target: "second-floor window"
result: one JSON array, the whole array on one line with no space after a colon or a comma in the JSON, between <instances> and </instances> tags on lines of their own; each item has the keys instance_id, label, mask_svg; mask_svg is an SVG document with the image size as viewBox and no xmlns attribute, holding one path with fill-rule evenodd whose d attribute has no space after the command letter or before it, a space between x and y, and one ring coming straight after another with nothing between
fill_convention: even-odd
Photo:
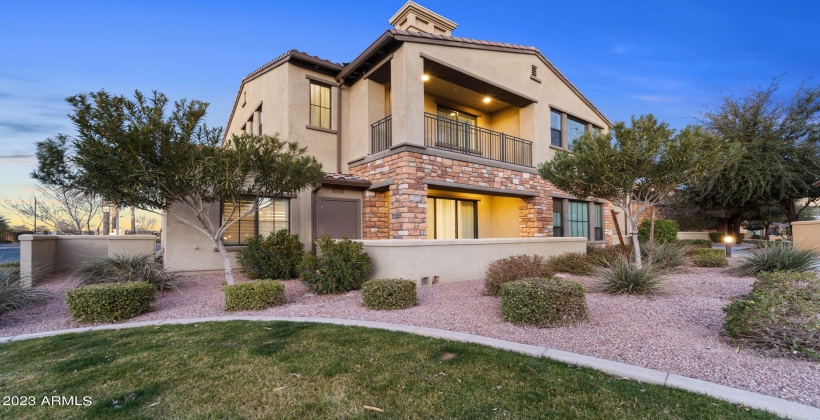
<instances>
[{"instance_id":1,"label":"second-floor window","mask_svg":"<svg viewBox=\"0 0 820 420\"><path fill-rule=\"evenodd\" d=\"M567 117L567 131L568 131L567 148L570 150L574 150L574 146L577 139L581 137L585 133L587 129L587 124L581 120L571 117Z\"/></svg>"},{"instance_id":2,"label":"second-floor window","mask_svg":"<svg viewBox=\"0 0 820 420\"><path fill-rule=\"evenodd\" d=\"M551 145L557 147L562 147L562 114L551 109L550 126L551 124Z\"/></svg>"},{"instance_id":3,"label":"second-floor window","mask_svg":"<svg viewBox=\"0 0 820 420\"><path fill-rule=\"evenodd\" d=\"M309 122L311 126L331 129L331 90L330 86L319 84L320 83L310 82L310 118Z\"/></svg>"}]
</instances>

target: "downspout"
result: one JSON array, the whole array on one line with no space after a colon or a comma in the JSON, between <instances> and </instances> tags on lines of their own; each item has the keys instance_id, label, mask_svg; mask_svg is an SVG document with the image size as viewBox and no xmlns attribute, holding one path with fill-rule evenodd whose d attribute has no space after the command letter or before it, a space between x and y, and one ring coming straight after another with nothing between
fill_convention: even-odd
<instances>
[{"instance_id":1,"label":"downspout","mask_svg":"<svg viewBox=\"0 0 820 420\"><path fill-rule=\"evenodd\" d=\"M336 173L342 173L342 150L341 152L342 143L342 90L344 83L344 79L340 79L339 82L337 100L337 140L336 149L337 147L336 156Z\"/></svg>"}]
</instances>

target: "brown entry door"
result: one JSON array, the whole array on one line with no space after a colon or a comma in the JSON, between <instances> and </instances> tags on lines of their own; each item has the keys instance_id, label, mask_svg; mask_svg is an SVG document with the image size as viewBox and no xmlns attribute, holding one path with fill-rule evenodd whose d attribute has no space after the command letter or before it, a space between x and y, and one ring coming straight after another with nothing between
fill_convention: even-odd
<instances>
[{"instance_id":1,"label":"brown entry door","mask_svg":"<svg viewBox=\"0 0 820 420\"><path fill-rule=\"evenodd\" d=\"M355 200L328 198L320 198L319 203L318 228L320 237L326 235L336 239L346 237L350 239L360 239L360 200Z\"/></svg>"}]
</instances>

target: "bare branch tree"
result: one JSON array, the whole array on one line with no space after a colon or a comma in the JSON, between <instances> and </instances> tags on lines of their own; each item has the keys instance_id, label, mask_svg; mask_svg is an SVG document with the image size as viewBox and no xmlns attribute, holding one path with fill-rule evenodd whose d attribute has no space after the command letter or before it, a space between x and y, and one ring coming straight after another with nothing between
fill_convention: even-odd
<instances>
[{"instance_id":1,"label":"bare branch tree","mask_svg":"<svg viewBox=\"0 0 820 420\"><path fill-rule=\"evenodd\" d=\"M102 201L98 196L86 194L74 189L45 184L37 182L34 187L36 200L19 197L15 200L5 196L0 199L0 206L8 211L16 214L26 220L28 225L34 225L35 217L38 225L45 225L49 230L77 234L89 233L96 228L96 220L102 211Z\"/></svg>"}]
</instances>

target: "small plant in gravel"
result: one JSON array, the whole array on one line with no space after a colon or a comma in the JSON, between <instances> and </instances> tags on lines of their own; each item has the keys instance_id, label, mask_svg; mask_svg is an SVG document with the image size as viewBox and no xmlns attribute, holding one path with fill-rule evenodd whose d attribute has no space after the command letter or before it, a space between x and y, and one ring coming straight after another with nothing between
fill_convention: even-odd
<instances>
[{"instance_id":1,"label":"small plant in gravel","mask_svg":"<svg viewBox=\"0 0 820 420\"><path fill-rule=\"evenodd\" d=\"M654 266L645 266L639 269L635 267L623 258L622 260L614 262L611 266L603 268L596 273L598 280L597 287L603 292L613 294L653 294L661 291L663 276L666 271Z\"/></svg>"},{"instance_id":2,"label":"small plant in gravel","mask_svg":"<svg viewBox=\"0 0 820 420\"><path fill-rule=\"evenodd\" d=\"M814 270L820 263L820 256L817 251L810 249L799 249L792 246L784 245L777 245L752 250L749 256L743 258L741 264L730 271L736 275L749 276L753 276L765 272L786 271L802 272Z\"/></svg>"},{"instance_id":3,"label":"small plant in gravel","mask_svg":"<svg viewBox=\"0 0 820 420\"><path fill-rule=\"evenodd\" d=\"M223 286L222 289L225 295L225 308L227 311L260 310L268 307L282 305L286 303L284 284L277 280L266 280L255 280L247 282Z\"/></svg>"},{"instance_id":4,"label":"small plant in gravel","mask_svg":"<svg viewBox=\"0 0 820 420\"><path fill-rule=\"evenodd\" d=\"M806 357L820 361L820 280L815 272L805 272L801 273L783 271L779 272L760 273L749 294L738 298L724 308L725 318L723 329L725 334L742 344L783 354Z\"/></svg>"},{"instance_id":5,"label":"small plant in gravel","mask_svg":"<svg viewBox=\"0 0 820 420\"><path fill-rule=\"evenodd\" d=\"M724 267L728 266L728 260L726 256L724 251L720 251L720 253L697 253L692 256L692 262L694 266L701 267Z\"/></svg>"},{"instance_id":6,"label":"small plant in gravel","mask_svg":"<svg viewBox=\"0 0 820 420\"><path fill-rule=\"evenodd\" d=\"M654 242L658 244L676 242L679 228L678 224L675 220L669 219L662 219L660 220L655 220ZM639 227L639 239L642 244L649 241L651 222L650 220L644 220Z\"/></svg>"},{"instance_id":7,"label":"small plant in gravel","mask_svg":"<svg viewBox=\"0 0 820 420\"><path fill-rule=\"evenodd\" d=\"M335 240L326 235L317 241L318 255L306 253L300 265L300 279L312 292L321 294L338 293L359 289L369 275L372 268L372 261L369 255L363 251L363 246L361 242L354 242L347 238Z\"/></svg>"},{"instance_id":8,"label":"small plant in gravel","mask_svg":"<svg viewBox=\"0 0 820 420\"><path fill-rule=\"evenodd\" d=\"M529 278L509 283L502 286L500 295L501 311L504 319L509 322L533 325L540 327L551 327L577 323L587 319L587 309L584 287L579 283L559 278Z\"/></svg>"},{"instance_id":9,"label":"small plant in gravel","mask_svg":"<svg viewBox=\"0 0 820 420\"><path fill-rule=\"evenodd\" d=\"M237 259L242 266L242 271L251 278L282 279L288 279L298 277L298 267L304 255L304 247L297 234L290 234L287 230L283 229L266 236L259 236L249 239L247 246L239 252Z\"/></svg>"},{"instance_id":10,"label":"small plant in gravel","mask_svg":"<svg viewBox=\"0 0 820 420\"><path fill-rule=\"evenodd\" d=\"M591 275L594 271L594 267L591 262L588 254L576 253L565 253L560 255L551 257L549 260L549 264L553 271L574 275L581 276Z\"/></svg>"},{"instance_id":11,"label":"small plant in gravel","mask_svg":"<svg viewBox=\"0 0 820 420\"><path fill-rule=\"evenodd\" d=\"M632 252L632 248L627 246L627 254L626 258L620 245L614 245L608 247L596 249L589 257L589 260L592 265L599 267L609 267L621 261L631 258Z\"/></svg>"},{"instance_id":12,"label":"small plant in gravel","mask_svg":"<svg viewBox=\"0 0 820 420\"><path fill-rule=\"evenodd\" d=\"M547 260L541 256L521 254L508 257L503 259L492 261L488 266L485 276L485 287L484 291L486 295L497 296L500 292L502 286L507 283L520 280L528 277L535 278L545 278L552 277L555 273L553 269Z\"/></svg>"},{"instance_id":13,"label":"small plant in gravel","mask_svg":"<svg viewBox=\"0 0 820 420\"><path fill-rule=\"evenodd\" d=\"M19 263L15 265L6 263L0 269L0 315L11 310L26 308L37 304L48 299L51 295L48 291L32 288L26 288L21 286Z\"/></svg>"},{"instance_id":14,"label":"small plant in gravel","mask_svg":"<svg viewBox=\"0 0 820 420\"><path fill-rule=\"evenodd\" d=\"M151 305L154 301L156 290L154 286L145 282L124 282L122 283L113 283L84 286L68 291L66 302L71 316L80 321L87 322L106 322L126 320L145 312L152 310Z\"/></svg>"},{"instance_id":15,"label":"small plant in gravel","mask_svg":"<svg viewBox=\"0 0 820 420\"><path fill-rule=\"evenodd\" d=\"M408 308L417 305L416 283L412 280L400 279L376 279L367 281L363 284L362 289L363 306L372 309L387 310Z\"/></svg>"},{"instance_id":16,"label":"small plant in gravel","mask_svg":"<svg viewBox=\"0 0 820 420\"><path fill-rule=\"evenodd\" d=\"M158 290L168 290L177 288L179 284L179 276L174 273L163 268L162 265L153 260L153 256L147 255L124 255L111 257L94 259L82 264L76 272L81 281L81 285L88 285L108 283L137 282L145 282L151 284Z\"/></svg>"},{"instance_id":17,"label":"small plant in gravel","mask_svg":"<svg viewBox=\"0 0 820 420\"><path fill-rule=\"evenodd\" d=\"M652 247L652 261L649 261L649 244L643 245L641 247L642 258L645 264L653 266L659 269L667 270L679 267L685 265L686 247L675 242L666 242L664 243L655 243Z\"/></svg>"}]
</instances>

